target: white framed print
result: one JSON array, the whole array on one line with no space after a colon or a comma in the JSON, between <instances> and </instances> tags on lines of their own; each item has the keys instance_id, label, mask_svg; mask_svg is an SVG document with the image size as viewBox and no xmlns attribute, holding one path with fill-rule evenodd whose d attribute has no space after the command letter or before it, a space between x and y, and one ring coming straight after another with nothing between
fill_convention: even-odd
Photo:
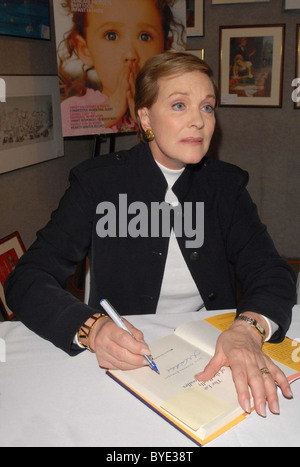
<instances>
[{"instance_id":1,"label":"white framed print","mask_svg":"<svg viewBox=\"0 0 300 467\"><path fill-rule=\"evenodd\" d=\"M285 4L284 6L285 10L295 10L300 9L300 0L285 0Z\"/></svg>"},{"instance_id":2,"label":"white framed print","mask_svg":"<svg viewBox=\"0 0 300 467\"><path fill-rule=\"evenodd\" d=\"M186 0L187 20L186 18L187 30L187 37L204 36L204 0Z\"/></svg>"},{"instance_id":3,"label":"white framed print","mask_svg":"<svg viewBox=\"0 0 300 467\"><path fill-rule=\"evenodd\" d=\"M7 76L1 75L1 79L5 84L5 99L0 104L0 173L8 172L63 156L64 152L60 109L59 86L58 76Z\"/></svg>"}]
</instances>

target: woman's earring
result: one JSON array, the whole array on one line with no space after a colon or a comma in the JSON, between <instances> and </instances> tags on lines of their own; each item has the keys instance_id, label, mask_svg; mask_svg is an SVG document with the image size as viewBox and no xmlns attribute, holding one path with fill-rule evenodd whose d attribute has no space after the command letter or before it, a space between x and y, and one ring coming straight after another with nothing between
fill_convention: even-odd
<instances>
[{"instance_id":1,"label":"woman's earring","mask_svg":"<svg viewBox=\"0 0 300 467\"><path fill-rule=\"evenodd\" d=\"M149 142L153 141L154 139L154 133L152 129L149 129L145 131L145 139Z\"/></svg>"}]
</instances>

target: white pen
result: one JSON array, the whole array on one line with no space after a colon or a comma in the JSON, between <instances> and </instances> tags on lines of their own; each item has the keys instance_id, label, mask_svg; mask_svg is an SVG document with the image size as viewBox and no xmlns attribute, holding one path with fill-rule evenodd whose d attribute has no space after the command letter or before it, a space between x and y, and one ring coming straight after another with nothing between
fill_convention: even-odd
<instances>
[{"instance_id":1,"label":"white pen","mask_svg":"<svg viewBox=\"0 0 300 467\"><path fill-rule=\"evenodd\" d=\"M100 304L117 326L128 332L131 336L135 339L134 335L132 334L125 324L122 318L112 305L110 304L108 300L104 299L100 299ZM144 355L144 357L148 363L152 370L153 369L156 373L160 374L160 373L155 363L152 358L146 355Z\"/></svg>"}]
</instances>

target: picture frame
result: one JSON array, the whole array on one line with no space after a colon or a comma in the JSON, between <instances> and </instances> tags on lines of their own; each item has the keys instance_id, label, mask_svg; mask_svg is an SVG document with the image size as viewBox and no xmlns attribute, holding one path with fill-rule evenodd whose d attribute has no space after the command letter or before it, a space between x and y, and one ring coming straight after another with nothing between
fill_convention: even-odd
<instances>
[{"instance_id":1,"label":"picture frame","mask_svg":"<svg viewBox=\"0 0 300 467\"><path fill-rule=\"evenodd\" d=\"M284 9L287 10L296 10L300 9L300 0L284 0Z\"/></svg>"},{"instance_id":2,"label":"picture frame","mask_svg":"<svg viewBox=\"0 0 300 467\"><path fill-rule=\"evenodd\" d=\"M295 72L296 84L297 88L294 90L292 95L294 103L294 108L296 109L300 109L300 24L297 24L296 35L296 65Z\"/></svg>"},{"instance_id":3,"label":"picture frame","mask_svg":"<svg viewBox=\"0 0 300 467\"><path fill-rule=\"evenodd\" d=\"M202 49L190 50L185 51L192 54L193 54L202 60L205 60L205 50L203 47Z\"/></svg>"},{"instance_id":4,"label":"picture frame","mask_svg":"<svg viewBox=\"0 0 300 467\"><path fill-rule=\"evenodd\" d=\"M0 79L5 82L6 93L5 102L0 103L0 173L4 173L64 156L64 145L63 141L60 109L59 82L57 76L9 76L1 75Z\"/></svg>"},{"instance_id":5,"label":"picture frame","mask_svg":"<svg viewBox=\"0 0 300 467\"><path fill-rule=\"evenodd\" d=\"M6 320L11 320L14 318L14 314L9 308L6 302L4 292L4 284L6 280L9 275L14 269L20 257L24 254L26 250L21 238L19 232L15 232L1 239L0 240L0 309L3 315Z\"/></svg>"},{"instance_id":6,"label":"picture frame","mask_svg":"<svg viewBox=\"0 0 300 467\"><path fill-rule=\"evenodd\" d=\"M283 53L284 55L285 27L284 23L276 25L238 26L220 26L219 100L219 106L242 107L282 107Z\"/></svg>"},{"instance_id":7,"label":"picture frame","mask_svg":"<svg viewBox=\"0 0 300 467\"><path fill-rule=\"evenodd\" d=\"M204 0L186 0L187 20L187 37L195 37L204 36Z\"/></svg>"},{"instance_id":8,"label":"picture frame","mask_svg":"<svg viewBox=\"0 0 300 467\"><path fill-rule=\"evenodd\" d=\"M51 40L50 11L49 0L29 0L16 2L15 0L7 0L4 2L0 2L0 16L1 20L0 29L0 35L5 35L23 38L47 40Z\"/></svg>"},{"instance_id":9,"label":"picture frame","mask_svg":"<svg viewBox=\"0 0 300 467\"><path fill-rule=\"evenodd\" d=\"M271 1L269 0L212 0L212 4L214 5L225 4L239 4L256 3L267 3Z\"/></svg>"}]
</instances>

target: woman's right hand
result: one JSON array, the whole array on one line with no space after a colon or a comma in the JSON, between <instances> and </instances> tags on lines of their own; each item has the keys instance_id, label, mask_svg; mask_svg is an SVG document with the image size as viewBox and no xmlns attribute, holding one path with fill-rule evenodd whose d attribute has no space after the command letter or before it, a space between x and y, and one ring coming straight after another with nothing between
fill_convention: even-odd
<instances>
[{"instance_id":1,"label":"woman's right hand","mask_svg":"<svg viewBox=\"0 0 300 467\"><path fill-rule=\"evenodd\" d=\"M139 368L147 365L147 361L144 359L144 355L150 355L150 349L144 341L143 333L137 329L127 321L125 320L126 325L130 331L134 336L134 338L127 332L120 328L109 318L106 317L99 320L94 327L91 333L89 342L91 348L95 351L99 366L106 369L114 369L127 370Z\"/></svg>"}]
</instances>

